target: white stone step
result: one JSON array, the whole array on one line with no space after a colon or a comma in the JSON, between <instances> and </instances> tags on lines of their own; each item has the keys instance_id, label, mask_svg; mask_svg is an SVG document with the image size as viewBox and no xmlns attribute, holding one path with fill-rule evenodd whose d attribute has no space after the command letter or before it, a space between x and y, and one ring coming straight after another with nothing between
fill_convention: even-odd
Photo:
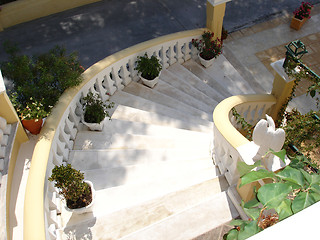
<instances>
[{"instance_id":1,"label":"white stone step","mask_svg":"<svg viewBox=\"0 0 320 240\"><path fill-rule=\"evenodd\" d=\"M105 168L111 168L135 165L140 164L147 164L160 162L179 161L183 164L183 161L187 160L196 159L202 159L207 158L211 155L208 149L182 148L180 149L142 149L100 150L75 150L70 153L69 159L69 163L73 165L73 167L79 170L89 170Z\"/></svg>"},{"instance_id":2,"label":"white stone step","mask_svg":"<svg viewBox=\"0 0 320 240\"><path fill-rule=\"evenodd\" d=\"M248 82L244 80L240 74L237 71L223 55L220 55L215 61L213 65L207 68L206 69L206 70L210 76L211 75L215 77L213 78L220 83L227 91L231 93L231 95L246 94L254 94L255 92L250 86Z\"/></svg>"},{"instance_id":3,"label":"white stone step","mask_svg":"<svg viewBox=\"0 0 320 240\"><path fill-rule=\"evenodd\" d=\"M110 214L100 215L82 222L77 225L72 225L74 218L68 223L68 227L64 229L63 239L70 239L70 234L76 234L75 239L77 239L86 234L91 234L92 239L118 239L122 237L154 223L158 222L165 218L181 212L199 203L210 199L217 194L227 189L228 185L224 177L217 178L214 178L178 191L147 201L137 205L114 212ZM83 220L87 217L83 216ZM76 219L79 221L82 219Z\"/></svg>"},{"instance_id":4,"label":"white stone step","mask_svg":"<svg viewBox=\"0 0 320 240\"><path fill-rule=\"evenodd\" d=\"M178 91L177 89L174 89L169 85L159 80L158 84L152 89L140 83L132 82L123 89L123 91L142 98L174 109L178 111L185 112L194 116L202 118L206 120L212 121L212 114L214 107L208 107L203 104L199 106L202 108L196 108L188 104L184 103L184 101L180 101ZM170 95L166 95L159 91L156 90L159 88L165 92L170 90L174 92L172 98ZM199 110L203 108L205 111ZM189 100L192 102L194 99Z\"/></svg>"},{"instance_id":5,"label":"white stone step","mask_svg":"<svg viewBox=\"0 0 320 240\"><path fill-rule=\"evenodd\" d=\"M110 98L111 100L112 101L120 105L128 106L133 108L163 115L169 117L184 121L190 122L206 126L209 126L213 123L209 121L201 118L201 117L192 115L187 112L180 111L176 109L157 103L150 101L145 99L122 91L118 91Z\"/></svg>"},{"instance_id":6,"label":"white stone step","mask_svg":"<svg viewBox=\"0 0 320 240\"><path fill-rule=\"evenodd\" d=\"M222 192L209 199L202 202L186 210L168 217L162 221L151 225L141 230L124 237L120 240L139 240L143 239L154 240L165 240L169 239L180 240L191 240L220 226L228 222L234 218L238 217L238 213L229 199L226 193Z\"/></svg>"},{"instance_id":7,"label":"white stone step","mask_svg":"<svg viewBox=\"0 0 320 240\"><path fill-rule=\"evenodd\" d=\"M79 134L75 142L74 147L75 150L98 149L138 149L173 148L201 148L205 147L209 149L212 142L212 138L208 133L206 136L202 136L192 135L188 137L171 134L166 136L147 135L125 134L120 133L106 134L91 134L89 131L89 134Z\"/></svg>"},{"instance_id":8,"label":"white stone step","mask_svg":"<svg viewBox=\"0 0 320 240\"><path fill-rule=\"evenodd\" d=\"M209 133L212 132L213 127L213 123L209 122L202 126L203 121L196 123L192 122L189 118L184 118L181 116L177 116L177 114L173 112L170 112L170 116L153 112L149 112L148 110L142 110L127 106L121 105L117 105L113 114L111 118L116 119L127 120L149 124L159 125L163 126L172 127L189 130ZM180 119L177 118L180 117Z\"/></svg>"},{"instance_id":9,"label":"white stone step","mask_svg":"<svg viewBox=\"0 0 320 240\"><path fill-rule=\"evenodd\" d=\"M200 198L207 194L212 195L210 194L223 191L227 188L227 183L224 177L216 178L220 175L215 171L218 169L210 167L205 169L195 170L191 172L183 172L177 171L176 176L157 178L152 177L144 182L128 184L96 191L96 197L92 213L84 214L77 216L70 213L63 209L62 212L63 226L72 226L91 219L99 220L100 218L110 214L118 214L119 211L126 211L126 210L140 205L150 201L154 201L158 202L156 199L160 198L160 200L167 195L171 196L178 192L184 191L189 188L207 181L214 181L205 190L199 191L198 195L194 194L191 194L192 198L188 198L183 201L179 202L180 205ZM118 227L125 227L123 224Z\"/></svg>"},{"instance_id":10,"label":"white stone step","mask_svg":"<svg viewBox=\"0 0 320 240\"><path fill-rule=\"evenodd\" d=\"M230 93L226 88L225 90L224 84L216 80L216 75L218 74L213 75L208 73L206 69L198 61L190 60L183 64L184 67L200 79L201 81L209 86L214 89L217 93L215 97L218 101L219 102L228 97L232 95ZM215 61L214 64L216 64Z\"/></svg>"},{"instance_id":11,"label":"white stone step","mask_svg":"<svg viewBox=\"0 0 320 240\"><path fill-rule=\"evenodd\" d=\"M97 190L114 187L122 185L140 183L149 181L151 179L162 179L174 177L178 174L184 174L188 173L191 175L193 171L210 168L214 169L215 168L211 159L209 157L202 159L196 159L186 160L182 162L180 161L158 162L145 164L141 164L108 168L88 170L83 171L86 179L91 181L94 185Z\"/></svg>"},{"instance_id":12,"label":"white stone step","mask_svg":"<svg viewBox=\"0 0 320 240\"><path fill-rule=\"evenodd\" d=\"M206 104L206 105L215 107L219 101L220 98L215 98L216 95L220 94L215 90L207 86L207 84L203 83L197 78L191 74L191 78L189 73L179 64L177 63L172 66L170 66L167 70L163 70L161 76L161 80L164 81L174 87L200 101ZM179 74L175 74L175 71L179 71L179 68L185 74L190 77L186 79L184 76L180 76Z\"/></svg>"},{"instance_id":13,"label":"white stone step","mask_svg":"<svg viewBox=\"0 0 320 240\"><path fill-rule=\"evenodd\" d=\"M198 99L198 95L196 98L182 91L178 88L174 88L173 86L166 82L162 80L160 75L160 79L159 82L154 89L155 90L167 96L169 96L178 100L190 106L199 110L210 114L210 118L208 119L212 119L212 116L213 110L217 103L216 101L212 102L210 102L210 104L205 103L199 100ZM196 92L196 93L192 94L194 95L198 92L195 88Z\"/></svg>"},{"instance_id":14,"label":"white stone step","mask_svg":"<svg viewBox=\"0 0 320 240\"><path fill-rule=\"evenodd\" d=\"M174 74L181 79L194 87L204 94L213 99L217 102L220 102L222 98L223 100L223 93L227 92L226 91L225 89L223 92L219 92L219 88L217 89L216 89L212 87L208 84L209 79L201 79L199 78L190 71L187 68L180 64L174 64L168 68L169 71ZM189 60L188 62L192 61L193 60Z\"/></svg>"},{"instance_id":15,"label":"white stone step","mask_svg":"<svg viewBox=\"0 0 320 240\"><path fill-rule=\"evenodd\" d=\"M206 133L178 128L170 126L164 126L152 124L141 122L137 122L128 120L124 120L112 118L111 120L105 119L104 122L104 126L101 132L97 131L92 131L88 130L88 128L83 125L82 129L78 133L77 138L85 135L89 138L94 137L101 135L106 135L107 138L108 135L116 133L121 134L129 134L144 135L165 137L169 136L172 137L176 136L183 137L207 137L207 135L212 136L212 132Z\"/></svg>"}]
</instances>

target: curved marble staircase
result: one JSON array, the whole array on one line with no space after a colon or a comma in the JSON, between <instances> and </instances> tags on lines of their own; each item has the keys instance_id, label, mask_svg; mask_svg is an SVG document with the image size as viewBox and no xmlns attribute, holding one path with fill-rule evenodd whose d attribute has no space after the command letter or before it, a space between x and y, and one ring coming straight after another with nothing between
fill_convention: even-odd
<instances>
[{"instance_id":1,"label":"curved marble staircase","mask_svg":"<svg viewBox=\"0 0 320 240\"><path fill-rule=\"evenodd\" d=\"M61 215L62 220L61 233L63 239L102 239L145 240L154 239L159 240L220 239L227 228L225 224L239 215L226 193L228 185L224 177L213 164L212 157L213 126L212 113L218 102L232 95L254 93L248 82L244 80L222 54L211 67L206 69L192 59L182 65L177 63L162 71L159 82L153 90L136 81L131 83L121 91L114 94L110 100L116 103L111 121L107 120L103 132L92 132L84 128L79 132L69 161L74 167L83 171L87 179L93 181L96 191L96 202L92 213L72 215L63 209Z\"/></svg>"}]
</instances>

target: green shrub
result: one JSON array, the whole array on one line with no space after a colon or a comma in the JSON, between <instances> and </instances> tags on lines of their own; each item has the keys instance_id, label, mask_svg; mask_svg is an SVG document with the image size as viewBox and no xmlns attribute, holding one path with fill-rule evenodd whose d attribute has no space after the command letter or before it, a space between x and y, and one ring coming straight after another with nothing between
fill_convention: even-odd
<instances>
[{"instance_id":1,"label":"green shrub","mask_svg":"<svg viewBox=\"0 0 320 240\"><path fill-rule=\"evenodd\" d=\"M137 67L136 65L135 70L138 70L142 77L149 80L152 80L158 76L162 68L162 67L158 58L154 56L148 57L147 53L146 52L144 56L138 56L138 60L136 61Z\"/></svg>"},{"instance_id":2,"label":"green shrub","mask_svg":"<svg viewBox=\"0 0 320 240\"><path fill-rule=\"evenodd\" d=\"M25 109L28 106L32 105L34 101L37 102L41 102L43 109L46 113L45 115L49 115L52 108L57 102L64 91L68 88L78 85L82 80L81 75L84 70L80 64L75 53L67 54L65 48L57 46L46 53L36 56L31 57L24 55L19 55L19 51L17 47L11 43L5 42L5 50L9 55L9 61L1 63L1 69L4 76L8 79L12 81L14 86L11 92L16 95L15 97L17 113L22 111L17 108Z\"/></svg>"},{"instance_id":3,"label":"green shrub","mask_svg":"<svg viewBox=\"0 0 320 240\"><path fill-rule=\"evenodd\" d=\"M72 209L78 206L74 206L79 204L79 200L84 199L82 202L84 206L91 204L85 200L88 195L90 195L91 191L90 186L84 182L84 174L79 171L75 169L69 164L65 166L64 165L56 166L54 168L51 175L47 180L54 182L54 186L59 189L59 193L65 198L67 202L67 206Z\"/></svg>"},{"instance_id":4,"label":"green shrub","mask_svg":"<svg viewBox=\"0 0 320 240\"><path fill-rule=\"evenodd\" d=\"M112 102L108 104L105 104L97 94L94 95L93 93L89 92L86 97L83 98L84 114L84 118L85 122L90 123L100 123L106 117L110 117L108 110L109 109L111 109L114 105L114 103Z\"/></svg>"}]
</instances>

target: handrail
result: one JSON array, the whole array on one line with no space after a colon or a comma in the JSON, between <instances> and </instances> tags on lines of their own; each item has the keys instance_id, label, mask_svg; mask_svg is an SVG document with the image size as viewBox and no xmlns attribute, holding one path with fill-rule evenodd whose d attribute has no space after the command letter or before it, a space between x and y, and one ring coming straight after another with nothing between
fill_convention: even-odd
<instances>
[{"instance_id":1,"label":"handrail","mask_svg":"<svg viewBox=\"0 0 320 240\"><path fill-rule=\"evenodd\" d=\"M248 103L258 102L275 103L276 100L274 96L267 94L261 94L257 95L254 94L250 95L239 95L230 97L224 100L218 104L213 113L213 119L215 126L232 146L232 147L237 148L242 145L247 144L249 141L234 127L230 121L230 113L231 109L245 103L250 104Z\"/></svg>"},{"instance_id":2,"label":"handrail","mask_svg":"<svg viewBox=\"0 0 320 240\"><path fill-rule=\"evenodd\" d=\"M204 29L194 30L181 32L157 38L134 46L121 51L106 58L95 64L83 73L83 81L80 86L67 90L61 97L58 103L53 109L51 114L47 119L35 147L33 154L26 188L24 210L24 240L32 240L55 239L54 233L46 231L46 226L53 222L51 225L58 225L55 221L46 217L46 211L51 209L53 202L47 201L48 195L45 190L53 187L47 182L47 178L53 165L60 164L68 159L68 155L73 146L73 142L79 125L79 117L77 113L79 111L80 97L90 91L98 92L105 101L107 99L106 93L114 94L115 91L120 90L131 81L137 79L137 74L134 70L134 59L145 52L156 55L160 58L164 69L176 62L182 62L186 61L195 55L191 46L191 39L200 37Z\"/></svg>"},{"instance_id":3,"label":"handrail","mask_svg":"<svg viewBox=\"0 0 320 240\"><path fill-rule=\"evenodd\" d=\"M232 109L235 108L239 114L245 118L245 120L253 125L262 118L263 118L265 114L269 112L271 108L276 102L276 98L271 95L266 94L262 95L238 95L227 98L217 105L213 113L214 129L214 159L215 164L219 169L222 175L224 174L230 186L234 186L238 181L240 176L237 171L237 164L239 161L243 161L242 157L238 150L242 146L248 144L249 142L235 127L232 121Z\"/></svg>"}]
</instances>

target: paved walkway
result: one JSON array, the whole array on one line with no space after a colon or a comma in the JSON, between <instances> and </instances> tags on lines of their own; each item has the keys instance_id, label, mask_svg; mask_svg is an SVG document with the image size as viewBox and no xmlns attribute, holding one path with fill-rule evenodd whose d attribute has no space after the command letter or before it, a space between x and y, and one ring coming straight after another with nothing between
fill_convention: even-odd
<instances>
[{"instance_id":1,"label":"paved walkway","mask_svg":"<svg viewBox=\"0 0 320 240\"><path fill-rule=\"evenodd\" d=\"M274 73L270 67L270 63L285 57L286 50L284 46L293 41L299 39L303 41L309 53L305 55L302 59L306 63L316 72L320 73L320 60L319 56L320 48L320 37L319 39L320 27L319 23L320 19L320 5L314 7L311 18L306 23L299 31L290 28L291 16L289 15L284 15L278 18L252 26L252 27L231 33L224 46L224 54L227 58L251 85L259 93L271 92Z\"/></svg>"},{"instance_id":2,"label":"paved walkway","mask_svg":"<svg viewBox=\"0 0 320 240\"><path fill-rule=\"evenodd\" d=\"M2 50L2 43L7 40L16 42L23 53L29 55L42 53L47 51L56 45L64 45L68 51L77 51L82 64L86 68L107 56L138 43L163 35L196 28L205 27L206 21L206 0L103 0L103 1L91 4L18 25L7 29L0 33L0 61L6 60L7 56ZM245 34L246 28L275 17L282 16L283 14L291 16L291 12L300 4L301 0L271 1L241 0L233 0L227 3L224 25L228 31L232 32L240 29ZM313 3L320 3L320 0L308 0Z\"/></svg>"}]
</instances>

